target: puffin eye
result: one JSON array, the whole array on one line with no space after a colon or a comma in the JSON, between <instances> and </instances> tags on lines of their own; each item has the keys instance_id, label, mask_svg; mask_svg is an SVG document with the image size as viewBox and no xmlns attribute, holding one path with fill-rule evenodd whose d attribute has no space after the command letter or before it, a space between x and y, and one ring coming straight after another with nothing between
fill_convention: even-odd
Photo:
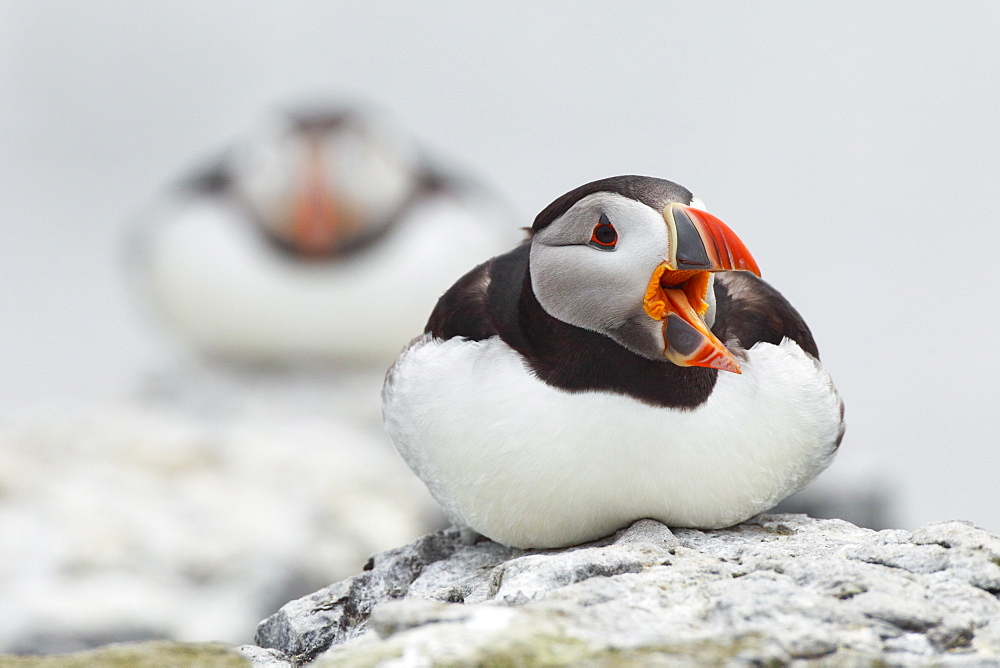
<instances>
[{"instance_id":1,"label":"puffin eye","mask_svg":"<svg viewBox=\"0 0 1000 668\"><path fill-rule=\"evenodd\" d=\"M605 214L602 214L597 225L593 229L589 245L602 250L614 250L618 240L618 236L617 232Z\"/></svg>"}]
</instances>

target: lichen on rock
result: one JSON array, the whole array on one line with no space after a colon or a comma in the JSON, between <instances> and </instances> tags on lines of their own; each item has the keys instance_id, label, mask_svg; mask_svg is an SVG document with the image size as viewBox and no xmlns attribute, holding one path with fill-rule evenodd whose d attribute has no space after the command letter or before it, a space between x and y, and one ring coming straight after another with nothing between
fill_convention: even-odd
<instances>
[{"instance_id":1,"label":"lichen on rock","mask_svg":"<svg viewBox=\"0 0 1000 668\"><path fill-rule=\"evenodd\" d=\"M600 541L560 550L517 550L484 539L470 543L454 528L430 534L405 547L375 555L362 573L288 604L258 626L257 644L268 649L267 661L288 661L290 665L373 665L403 658L406 665L458 665L492 663L523 665L726 662L744 663L837 662L937 663L974 662L1000 653L1000 537L963 522L934 523L912 532L893 530L875 532L838 520L816 520L800 515L765 515L726 530L669 529L647 519Z\"/></svg>"},{"instance_id":2,"label":"lichen on rock","mask_svg":"<svg viewBox=\"0 0 1000 668\"><path fill-rule=\"evenodd\" d=\"M194 666L201 668L244 668L251 663L237 651L221 643L181 643L165 641L150 641L138 643L116 643L81 652L40 656L0 656L0 664L8 668L91 668L95 666L106 668L133 668L147 666L161 668L180 668Z\"/></svg>"}]
</instances>

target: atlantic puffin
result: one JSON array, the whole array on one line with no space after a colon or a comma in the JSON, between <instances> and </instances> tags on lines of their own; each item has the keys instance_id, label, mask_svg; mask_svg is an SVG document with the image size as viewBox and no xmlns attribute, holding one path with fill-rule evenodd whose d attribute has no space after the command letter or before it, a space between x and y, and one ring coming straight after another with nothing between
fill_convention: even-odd
<instances>
[{"instance_id":1,"label":"atlantic puffin","mask_svg":"<svg viewBox=\"0 0 1000 668\"><path fill-rule=\"evenodd\" d=\"M362 106L319 106L271 115L221 157L189 177L143 214L135 254L150 302L187 341L210 356L266 363L323 360L385 364L392 360L457 274L509 247L517 239L506 204L479 183L452 174L433 163L389 115Z\"/></svg>"},{"instance_id":2,"label":"atlantic puffin","mask_svg":"<svg viewBox=\"0 0 1000 668\"><path fill-rule=\"evenodd\" d=\"M585 184L556 199L536 216L528 240L466 273L437 301L423 334L412 341L390 368L383 386L383 421L399 453L426 485L452 521L500 543L519 548L555 548L597 539L644 517L675 527L720 528L734 525L768 509L807 484L830 463L844 434L843 405L806 323L784 297L764 280L746 245L687 189L665 179L620 175Z\"/></svg>"}]
</instances>

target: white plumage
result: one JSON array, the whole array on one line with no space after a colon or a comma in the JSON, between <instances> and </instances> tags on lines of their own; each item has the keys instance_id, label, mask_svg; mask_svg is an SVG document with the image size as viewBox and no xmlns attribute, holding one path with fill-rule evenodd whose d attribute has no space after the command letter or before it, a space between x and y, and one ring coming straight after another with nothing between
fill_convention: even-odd
<instances>
[{"instance_id":1,"label":"white plumage","mask_svg":"<svg viewBox=\"0 0 1000 668\"><path fill-rule=\"evenodd\" d=\"M423 324L440 293L470 265L481 262L509 242L512 235L505 227L505 213L475 195L440 194L415 205L379 242L361 254L329 262L301 262L277 252L238 208L212 198L179 201L164 209L151 223L142 258L150 295L165 315L202 349L231 356L267 361L319 358L360 361L390 360Z\"/></svg>"},{"instance_id":2,"label":"white plumage","mask_svg":"<svg viewBox=\"0 0 1000 668\"><path fill-rule=\"evenodd\" d=\"M270 119L231 149L210 168L192 176L145 212L138 245L140 269L148 298L174 329L201 351L244 360L270 362L326 360L386 363L420 329L439 295L466 269L509 247L520 235L503 205L482 187L437 170L405 133L383 116L353 109L322 109Z\"/></svg>"},{"instance_id":3,"label":"white plumage","mask_svg":"<svg viewBox=\"0 0 1000 668\"><path fill-rule=\"evenodd\" d=\"M455 338L444 341L426 335L415 340L391 369L383 393L385 424L403 458L424 481L451 519L502 543L522 547L554 547L582 542L605 535L638 518L652 518L673 526L726 527L765 510L809 482L828 465L842 428L840 399L828 374L791 339L777 346L760 342L746 353L742 375L722 373L708 401L692 410L655 407L614 392L570 392L550 386L533 376L521 357L497 336L478 342Z\"/></svg>"}]
</instances>

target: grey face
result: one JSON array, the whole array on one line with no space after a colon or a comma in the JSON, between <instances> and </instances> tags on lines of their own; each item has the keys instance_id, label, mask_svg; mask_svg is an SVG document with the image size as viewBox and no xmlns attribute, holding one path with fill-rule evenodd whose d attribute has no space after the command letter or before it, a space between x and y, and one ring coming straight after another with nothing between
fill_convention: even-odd
<instances>
[{"instance_id":1,"label":"grey face","mask_svg":"<svg viewBox=\"0 0 1000 668\"><path fill-rule=\"evenodd\" d=\"M667 258L671 241L663 213L643 203L616 193L600 192L584 197L532 238L530 254L530 268L533 290L542 307L552 316L569 324L606 335L633 352L653 360L664 361L663 323L648 316L643 309L643 301L654 270ZM592 241L602 217L613 226L618 237L612 250ZM710 308L714 313L714 290L709 288Z\"/></svg>"},{"instance_id":2,"label":"grey face","mask_svg":"<svg viewBox=\"0 0 1000 668\"><path fill-rule=\"evenodd\" d=\"M409 140L389 122L375 116L354 118L325 126L318 124L301 126L286 118L275 119L261 127L253 137L239 146L232 156L232 168L237 189L261 216L262 222L280 236L294 221L297 199L311 190L313 197L321 194L359 229L383 219L393 211L412 189L416 181L417 155Z\"/></svg>"}]
</instances>

